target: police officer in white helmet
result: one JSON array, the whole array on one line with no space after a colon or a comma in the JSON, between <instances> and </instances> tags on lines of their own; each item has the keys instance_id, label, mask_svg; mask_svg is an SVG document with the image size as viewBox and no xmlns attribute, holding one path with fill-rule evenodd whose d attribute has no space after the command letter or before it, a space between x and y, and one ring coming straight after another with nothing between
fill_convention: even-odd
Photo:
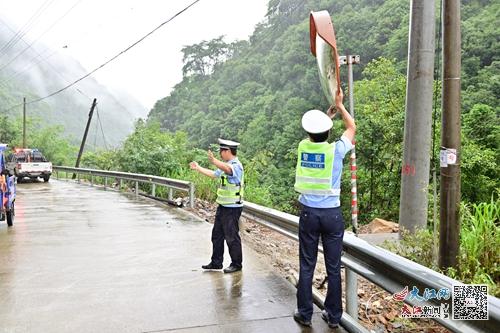
<instances>
[{"instance_id":1,"label":"police officer in white helmet","mask_svg":"<svg viewBox=\"0 0 500 333\"><path fill-rule=\"evenodd\" d=\"M231 259L231 265L224 269L224 273L232 273L242 270L242 254L241 239L239 233L239 219L241 215L243 207L243 196L244 174L243 166L237 157L237 149L240 144L234 141L222 139L218 139L219 145L219 151L222 161L217 159L212 152L208 149L208 158L210 163L217 167L215 171L199 166L197 162L190 162L190 168L206 176L219 179L219 185L217 191L217 197L216 201L219 205L216 212L215 222L212 231L212 241L213 249L210 263L201 267L204 269L210 270L217 269L222 269L223 265L224 241L226 241Z\"/></svg>"},{"instance_id":2,"label":"police officer in white helmet","mask_svg":"<svg viewBox=\"0 0 500 333\"><path fill-rule=\"evenodd\" d=\"M327 113L317 110L311 110L305 113L302 118L302 126L308 134L308 138L300 142L298 149L298 156L296 172L295 190L300 193L299 200L301 207L301 212L299 222L299 248L300 270L297 291L297 308L294 313L294 319L303 326L311 326L311 319L313 311L312 282L317 259L318 243L321 236L324 253L325 262L328 278L328 289L325 301L325 309L322 313L322 317L332 329L338 326L342 313L342 291L341 286L340 263L344 230L344 223L340 207L340 188L342 169L342 162L347 152L352 149L356 128L354 120L343 105L343 93L340 89L335 101L336 107L330 107ZM343 134L339 140L331 144L327 142L330 130L333 124L332 119L337 112L341 114L345 128Z\"/></svg>"}]
</instances>

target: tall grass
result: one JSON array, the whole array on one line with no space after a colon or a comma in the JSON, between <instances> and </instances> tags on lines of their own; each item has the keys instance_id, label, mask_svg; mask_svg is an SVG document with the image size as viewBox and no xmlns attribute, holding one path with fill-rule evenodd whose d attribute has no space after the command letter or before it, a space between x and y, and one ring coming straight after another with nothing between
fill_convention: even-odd
<instances>
[{"instance_id":1,"label":"tall grass","mask_svg":"<svg viewBox=\"0 0 500 333\"><path fill-rule=\"evenodd\" d=\"M450 268L443 273L453 278L468 284L487 284L491 295L500 297L500 198L498 192L492 195L491 201L477 204L461 203L461 217L460 242L457 269ZM432 251L434 236L439 238L439 234L434 235L431 230L421 230L414 234L404 234L399 243L385 242L382 246L397 254L435 270L440 271L432 259Z\"/></svg>"},{"instance_id":2,"label":"tall grass","mask_svg":"<svg viewBox=\"0 0 500 333\"><path fill-rule=\"evenodd\" d=\"M493 194L490 202L470 205L466 204L461 204L462 219L460 241L460 251L458 259L459 265L459 270L450 270L450 275L468 283L482 283L490 285L490 293L500 296L500 196Z\"/></svg>"}]
</instances>

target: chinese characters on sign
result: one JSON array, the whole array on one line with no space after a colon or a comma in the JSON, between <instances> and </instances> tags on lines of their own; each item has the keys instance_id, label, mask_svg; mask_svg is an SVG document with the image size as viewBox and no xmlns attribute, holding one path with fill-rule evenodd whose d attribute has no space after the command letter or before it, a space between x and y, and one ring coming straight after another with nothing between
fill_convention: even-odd
<instances>
[{"instance_id":1,"label":"chinese characters on sign","mask_svg":"<svg viewBox=\"0 0 500 333\"><path fill-rule=\"evenodd\" d=\"M416 305L403 304L401 308L401 317L406 318L435 318L459 320L488 320L488 308L487 293L488 289L486 285L453 285L453 292L448 288L442 288L438 290L431 288L425 288L421 294L418 287L413 286L411 291L407 285L403 290L392 295L393 300L401 302L406 301ZM438 305L426 303L431 300L437 300ZM451 298L452 302L447 302ZM425 304L420 305L420 302Z\"/></svg>"},{"instance_id":2,"label":"chinese characters on sign","mask_svg":"<svg viewBox=\"0 0 500 333\"><path fill-rule=\"evenodd\" d=\"M403 290L397 293L393 294L393 299L397 301L402 301L406 300L410 301L425 302L433 299L440 300L449 300L451 296L450 290L447 288L442 288L438 290L427 288L426 287L421 296L419 293L419 289L414 285L410 292L407 285ZM401 309L401 316L404 318L439 318L448 319L450 315L449 303L441 303L440 306L425 305L421 306L410 306L404 303Z\"/></svg>"}]
</instances>

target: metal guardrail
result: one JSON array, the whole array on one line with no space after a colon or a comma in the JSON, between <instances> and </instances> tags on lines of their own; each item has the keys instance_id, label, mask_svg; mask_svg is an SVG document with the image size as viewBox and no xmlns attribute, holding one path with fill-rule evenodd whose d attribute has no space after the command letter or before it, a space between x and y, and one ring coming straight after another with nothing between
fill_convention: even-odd
<instances>
[{"instance_id":1,"label":"metal guardrail","mask_svg":"<svg viewBox=\"0 0 500 333\"><path fill-rule=\"evenodd\" d=\"M411 289L414 285L422 291L426 288L438 290L442 288L447 288L452 291L454 285L464 285L460 282L379 247L374 246L350 233L345 233L343 241L343 246L345 253L341 259L346 271L352 270L390 293L401 292L406 285ZM299 217L245 201L243 215L292 239L298 240ZM500 326L500 299L488 295L489 320L456 320L437 318L431 318L445 327L455 332L471 333L476 332L496 332ZM426 302L411 301L405 300L409 305L424 305L437 306L441 305L435 300L430 300ZM357 298L357 291L353 293L346 292L347 297L354 294ZM440 303L446 303L442 299Z\"/></svg>"},{"instance_id":2,"label":"metal guardrail","mask_svg":"<svg viewBox=\"0 0 500 333\"><path fill-rule=\"evenodd\" d=\"M380 287L393 294L399 292L407 286L410 288L414 286L422 290L426 288L437 290L444 288L452 291L454 285L464 285L460 282L379 247L374 246L350 233L345 233L343 241L344 254L341 260L346 270L346 280L350 276L360 275ZM149 175L58 166L53 166L54 171L89 175L102 177L106 180L112 178L136 182L136 193L138 193L138 182L153 184L152 191L154 196L155 185L161 185L169 188L169 198L173 189L189 192L190 199L190 207L194 207L194 185L190 182ZM251 219L294 240L298 240L299 217L276 210L248 202L244 202L243 216ZM500 326L500 299L488 295L489 320L456 320L437 318L431 318L454 332L470 333L475 332L496 332ZM340 323L351 332L367 332L356 320L346 313L344 313ZM357 289L351 290L355 284L346 283L346 302L356 303L358 301L349 298L357 297ZM439 306L438 300L430 300L425 302L404 300L411 305L422 305ZM451 300L441 302L450 304ZM324 251L320 245L320 252Z\"/></svg>"},{"instance_id":3,"label":"metal guardrail","mask_svg":"<svg viewBox=\"0 0 500 333\"><path fill-rule=\"evenodd\" d=\"M156 186L163 186L169 189L168 197L172 201L173 189L187 192L189 196L189 207L194 207L194 186L191 182L150 175L129 173L123 172L91 169L60 166L53 166L53 171L55 171L58 179L58 172L65 172L67 177L68 173L76 174L78 182L81 175L91 175L91 184L93 184L93 177L100 177L104 178L104 186L107 187L107 178L113 178L120 181L120 188L122 188L122 182L123 180L135 182L135 193L139 194L138 184L143 183L152 184L152 196L155 196Z\"/></svg>"}]
</instances>

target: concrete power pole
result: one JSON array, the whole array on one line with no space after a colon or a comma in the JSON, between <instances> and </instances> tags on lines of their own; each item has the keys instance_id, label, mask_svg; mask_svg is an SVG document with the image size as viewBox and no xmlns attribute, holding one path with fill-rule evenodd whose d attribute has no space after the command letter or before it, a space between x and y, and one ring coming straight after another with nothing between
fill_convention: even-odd
<instances>
[{"instance_id":1,"label":"concrete power pole","mask_svg":"<svg viewBox=\"0 0 500 333\"><path fill-rule=\"evenodd\" d=\"M460 136L461 90L461 39L460 16L460 0L443 0L443 55L442 100L442 126L440 160L441 187L440 208L440 233L439 264L441 268L456 267L459 248L460 220L459 215L461 189L460 188L460 154L461 140Z\"/></svg>"},{"instance_id":2,"label":"concrete power pole","mask_svg":"<svg viewBox=\"0 0 500 333\"><path fill-rule=\"evenodd\" d=\"M21 147L26 148L27 148L26 137L26 99L24 96L23 101L23 146Z\"/></svg>"},{"instance_id":3,"label":"concrete power pole","mask_svg":"<svg viewBox=\"0 0 500 333\"><path fill-rule=\"evenodd\" d=\"M88 117L88 119L84 133L81 144L80 148L75 165L75 168L78 168L80 164L80 161L85 145L88 132L91 122L93 115L94 110L97 103L97 102L96 98L94 98ZM73 174L73 179L77 178L76 177L76 173Z\"/></svg>"},{"instance_id":4,"label":"concrete power pole","mask_svg":"<svg viewBox=\"0 0 500 333\"><path fill-rule=\"evenodd\" d=\"M411 5L408 62L406 98L406 109L404 133L404 145L401 181L401 188L399 222L402 229L413 232L418 228L426 227L427 220L431 133L433 86L435 23L435 0L412 0Z\"/></svg>"}]
</instances>

